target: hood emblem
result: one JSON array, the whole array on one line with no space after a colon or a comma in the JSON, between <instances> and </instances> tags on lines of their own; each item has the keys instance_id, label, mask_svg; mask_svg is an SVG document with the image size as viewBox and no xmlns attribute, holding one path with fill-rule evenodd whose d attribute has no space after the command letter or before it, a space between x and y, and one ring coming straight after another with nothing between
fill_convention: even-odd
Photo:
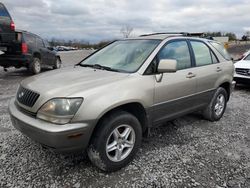
<instances>
[{"instance_id":1,"label":"hood emblem","mask_svg":"<svg viewBox=\"0 0 250 188\"><path fill-rule=\"evenodd\" d=\"M24 92L22 92L18 94L18 98L22 98L24 96Z\"/></svg>"}]
</instances>

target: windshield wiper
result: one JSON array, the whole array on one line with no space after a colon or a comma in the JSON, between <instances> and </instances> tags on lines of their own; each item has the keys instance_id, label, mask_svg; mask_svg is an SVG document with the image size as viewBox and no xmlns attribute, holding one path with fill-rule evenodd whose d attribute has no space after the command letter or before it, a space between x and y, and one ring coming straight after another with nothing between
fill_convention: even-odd
<instances>
[{"instance_id":1,"label":"windshield wiper","mask_svg":"<svg viewBox=\"0 0 250 188\"><path fill-rule=\"evenodd\" d=\"M104 70L116 72L122 72L120 70L111 68L112 67L103 66L99 64L92 64L94 65L90 64L79 64L79 66L86 67L91 67L91 68Z\"/></svg>"}]
</instances>

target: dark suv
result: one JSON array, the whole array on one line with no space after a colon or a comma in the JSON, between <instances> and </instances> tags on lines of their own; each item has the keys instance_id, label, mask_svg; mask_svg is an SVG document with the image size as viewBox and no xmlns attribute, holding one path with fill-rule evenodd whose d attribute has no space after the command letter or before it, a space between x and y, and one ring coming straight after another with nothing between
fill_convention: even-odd
<instances>
[{"instance_id":1,"label":"dark suv","mask_svg":"<svg viewBox=\"0 0 250 188\"><path fill-rule=\"evenodd\" d=\"M15 34L15 41L7 44L7 48L4 54L0 56L0 66L4 67L4 69L8 68L9 67L16 67L14 68L26 67L30 72L34 74L38 74L41 70L42 67L52 67L55 69L57 69L61 67L61 61L60 57L47 42L40 37L36 35L29 32L23 31L16 31Z\"/></svg>"},{"instance_id":2,"label":"dark suv","mask_svg":"<svg viewBox=\"0 0 250 188\"><path fill-rule=\"evenodd\" d=\"M5 6L0 2L0 50L4 51L7 48L4 45L4 43L8 43L13 41L15 38L15 26L14 22L13 22L11 17Z\"/></svg>"}]
</instances>

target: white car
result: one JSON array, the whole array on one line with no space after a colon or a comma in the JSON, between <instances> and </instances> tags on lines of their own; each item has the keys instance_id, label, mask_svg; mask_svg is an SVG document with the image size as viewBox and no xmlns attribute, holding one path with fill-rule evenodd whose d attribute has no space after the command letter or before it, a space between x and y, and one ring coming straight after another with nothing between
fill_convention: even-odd
<instances>
[{"instance_id":1,"label":"white car","mask_svg":"<svg viewBox=\"0 0 250 188\"><path fill-rule=\"evenodd\" d=\"M243 59L234 64L235 66L235 70L234 79L236 82L237 83L250 83L250 50L244 57Z\"/></svg>"}]
</instances>

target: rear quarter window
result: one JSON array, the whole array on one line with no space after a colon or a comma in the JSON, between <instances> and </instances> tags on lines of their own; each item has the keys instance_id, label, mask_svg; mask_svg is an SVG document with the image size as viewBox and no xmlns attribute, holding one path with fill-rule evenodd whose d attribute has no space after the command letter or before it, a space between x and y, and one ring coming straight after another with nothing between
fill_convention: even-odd
<instances>
[{"instance_id":1,"label":"rear quarter window","mask_svg":"<svg viewBox=\"0 0 250 188\"><path fill-rule=\"evenodd\" d=\"M10 16L7 10L3 4L0 4L0 16L5 17L10 17Z\"/></svg>"},{"instance_id":2,"label":"rear quarter window","mask_svg":"<svg viewBox=\"0 0 250 188\"><path fill-rule=\"evenodd\" d=\"M226 60L231 60L231 58L227 51L222 44L221 44L217 42L210 41L209 43L223 56Z\"/></svg>"}]
</instances>

